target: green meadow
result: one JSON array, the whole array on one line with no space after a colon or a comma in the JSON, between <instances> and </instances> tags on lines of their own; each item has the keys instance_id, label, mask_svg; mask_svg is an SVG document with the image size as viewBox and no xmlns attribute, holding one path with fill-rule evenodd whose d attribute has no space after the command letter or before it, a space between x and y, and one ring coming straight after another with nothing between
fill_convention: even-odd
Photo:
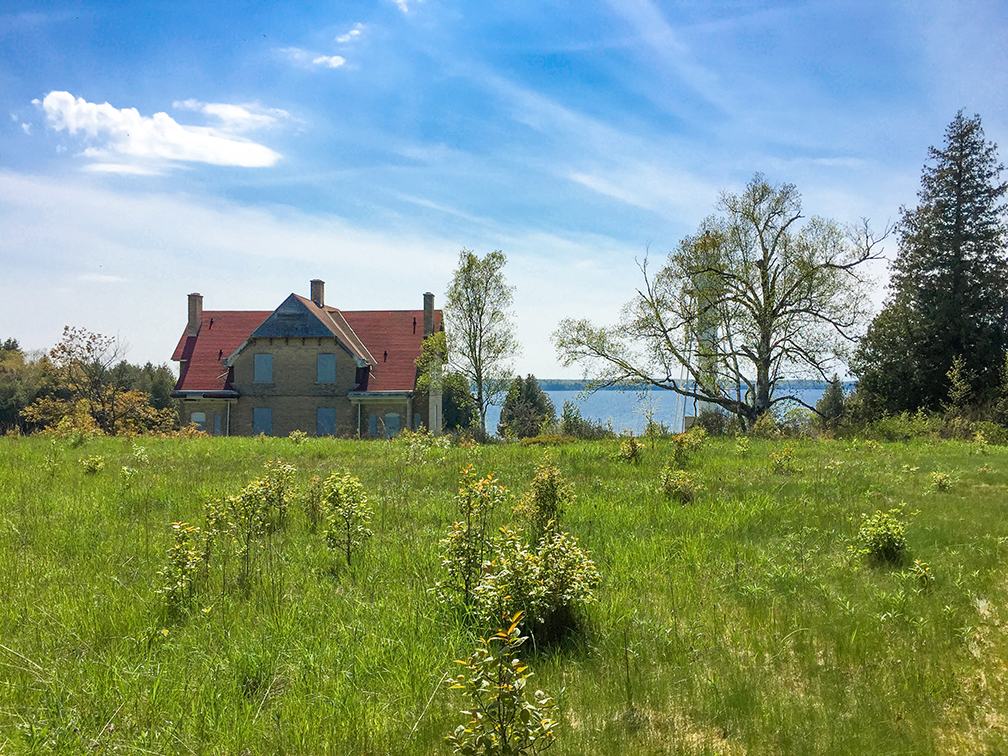
<instances>
[{"instance_id":1,"label":"green meadow","mask_svg":"<svg viewBox=\"0 0 1008 756\"><path fill-rule=\"evenodd\" d=\"M666 499L659 479L673 452L670 441L645 444L639 465L618 460L620 442L581 442L550 447L506 445L411 452L404 443L222 438L65 441L37 438L0 438L0 753L94 754L449 754L444 735L463 722L463 698L449 686L458 664L487 631L438 603L432 590L443 574L439 543L451 526L460 470L471 464L480 475L493 472L518 501L545 460L557 465L577 495L562 524L592 554L602 582L569 635L548 647L523 646L534 684L557 698L560 715L552 754L967 754L1008 752L1008 448L957 442L776 441L712 439L684 466L698 488L691 504ZM283 526L264 537L253 574L241 589L211 575L182 611L170 611L160 588L176 521L201 525L206 500L236 494L274 458L295 465L298 486L343 469L361 479L374 512L371 537L348 568L294 501ZM895 509L906 526L909 555L900 566L876 564L855 553L862 516ZM508 507L493 513L494 527L517 522Z\"/></svg>"}]
</instances>

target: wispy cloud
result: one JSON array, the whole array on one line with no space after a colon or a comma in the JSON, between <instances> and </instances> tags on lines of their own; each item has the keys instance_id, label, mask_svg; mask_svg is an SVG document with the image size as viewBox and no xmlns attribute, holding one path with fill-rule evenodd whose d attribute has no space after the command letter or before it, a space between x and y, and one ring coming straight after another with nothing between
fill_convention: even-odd
<instances>
[{"instance_id":1,"label":"wispy cloud","mask_svg":"<svg viewBox=\"0 0 1008 756\"><path fill-rule=\"evenodd\" d=\"M67 92L53 91L48 94L41 103L48 125L58 131L65 131L73 136L80 134L98 144L87 147L82 154L101 163L120 163L124 157L137 161L174 161L197 162L226 166L251 167L270 167L282 156L266 146L210 128L181 125L164 112L149 117L141 115L136 108L117 109L108 103L98 104L90 103Z\"/></svg>"},{"instance_id":2,"label":"wispy cloud","mask_svg":"<svg viewBox=\"0 0 1008 756\"><path fill-rule=\"evenodd\" d=\"M399 8L403 13L409 13L409 2L419 2L422 0L393 0Z\"/></svg>"},{"instance_id":3,"label":"wispy cloud","mask_svg":"<svg viewBox=\"0 0 1008 756\"><path fill-rule=\"evenodd\" d=\"M315 67L336 68L343 66L346 61L342 56L327 56L296 47L289 47L285 48L281 48L278 52L291 63L309 68Z\"/></svg>"},{"instance_id":4,"label":"wispy cloud","mask_svg":"<svg viewBox=\"0 0 1008 756\"><path fill-rule=\"evenodd\" d=\"M366 26L362 23L357 23L353 29L342 35L336 37L335 41L341 44L345 44L355 40L361 36Z\"/></svg>"},{"instance_id":5,"label":"wispy cloud","mask_svg":"<svg viewBox=\"0 0 1008 756\"><path fill-rule=\"evenodd\" d=\"M220 129L238 133L273 127L282 121L289 118L289 113L282 109L267 109L256 103L235 104L221 103L206 103L191 99L175 101L172 107L201 113L215 119Z\"/></svg>"}]
</instances>

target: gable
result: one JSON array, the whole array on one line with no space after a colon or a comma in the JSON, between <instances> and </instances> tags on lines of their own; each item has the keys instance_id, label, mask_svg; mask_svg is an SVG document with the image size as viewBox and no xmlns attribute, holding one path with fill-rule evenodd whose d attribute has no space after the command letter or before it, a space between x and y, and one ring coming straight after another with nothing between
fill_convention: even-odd
<instances>
[{"instance_id":1,"label":"gable","mask_svg":"<svg viewBox=\"0 0 1008 756\"><path fill-rule=\"evenodd\" d=\"M291 294L249 337L253 339L260 338L331 338L335 335L305 303L295 294Z\"/></svg>"}]
</instances>

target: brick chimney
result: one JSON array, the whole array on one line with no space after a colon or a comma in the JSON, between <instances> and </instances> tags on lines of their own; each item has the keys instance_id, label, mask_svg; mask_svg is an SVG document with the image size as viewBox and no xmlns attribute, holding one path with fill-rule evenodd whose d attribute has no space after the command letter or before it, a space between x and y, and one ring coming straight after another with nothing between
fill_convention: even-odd
<instances>
[{"instance_id":1,"label":"brick chimney","mask_svg":"<svg viewBox=\"0 0 1008 756\"><path fill-rule=\"evenodd\" d=\"M325 281L318 279L311 279L311 300L320 308L324 307L324 289Z\"/></svg>"},{"instance_id":2,"label":"brick chimney","mask_svg":"<svg viewBox=\"0 0 1008 756\"><path fill-rule=\"evenodd\" d=\"M433 334L434 322L434 294L427 291L424 295L424 330L423 335L425 339Z\"/></svg>"},{"instance_id":3,"label":"brick chimney","mask_svg":"<svg viewBox=\"0 0 1008 756\"><path fill-rule=\"evenodd\" d=\"M196 336L201 328L203 313L203 298L201 294L197 293L190 293L188 296L188 322L186 336Z\"/></svg>"}]
</instances>

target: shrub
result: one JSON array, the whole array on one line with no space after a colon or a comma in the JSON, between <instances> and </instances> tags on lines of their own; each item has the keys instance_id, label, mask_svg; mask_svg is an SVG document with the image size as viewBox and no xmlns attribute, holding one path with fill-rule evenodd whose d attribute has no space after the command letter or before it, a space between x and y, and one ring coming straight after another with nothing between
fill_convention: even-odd
<instances>
[{"instance_id":1,"label":"shrub","mask_svg":"<svg viewBox=\"0 0 1008 756\"><path fill-rule=\"evenodd\" d=\"M707 437L707 430L701 426L693 426L688 432L672 435L673 453L672 463L677 466L683 466L702 449Z\"/></svg>"},{"instance_id":2,"label":"shrub","mask_svg":"<svg viewBox=\"0 0 1008 756\"><path fill-rule=\"evenodd\" d=\"M697 415L694 427L701 429L711 436L722 436L727 432L728 426L728 416L722 409L716 408L714 409L704 409Z\"/></svg>"},{"instance_id":3,"label":"shrub","mask_svg":"<svg viewBox=\"0 0 1008 756\"><path fill-rule=\"evenodd\" d=\"M583 418L578 407L573 402L566 400L562 407L560 423L560 434L584 440L595 440L615 437L616 433L610 424Z\"/></svg>"},{"instance_id":4,"label":"shrub","mask_svg":"<svg viewBox=\"0 0 1008 756\"><path fill-rule=\"evenodd\" d=\"M173 544L168 553L168 563L160 573L162 584L158 592L166 596L170 608L176 610L193 598L195 581L201 561L199 543L200 529L185 522L176 522L171 524L173 529Z\"/></svg>"},{"instance_id":5,"label":"shrub","mask_svg":"<svg viewBox=\"0 0 1008 756\"><path fill-rule=\"evenodd\" d=\"M683 470L677 469L672 465L668 465L662 470L660 480L663 493L669 499L673 499L682 504L689 504L694 501L697 487L693 478Z\"/></svg>"},{"instance_id":6,"label":"shrub","mask_svg":"<svg viewBox=\"0 0 1008 756\"><path fill-rule=\"evenodd\" d=\"M520 663L516 653L526 639L517 626L522 616L516 613L507 629L501 629L488 639L483 639L467 660L458 662L465 670L456 677L452 688L462 691L469 707L462 711L470 720L445 737L457 754L490 756L526 756L543 752L554 743L555 701L540 690L536 690L531 701L527 695L527 682L531 675L526 666Z\"/></svg>"},{"instance_id":7,"label":"shrub","mask_svg":"<svg viewBox=\"0 0 1008 756\"><path fill-rule=\"evenodd\" d=\"M293 483L297 468L293 464L285 463L278 459L267 461L264 466L267 472L265 480L269 491L269 507L277 512L277 526L283 527L287 509L290 501L296 494L296 488Z\"/></svg>"},{"instance_id":8,"label":"shrub","mask_svg":"<svg viewBox=\"0 0 1008 756\"><path fill-rule=\"evenodd\" d=\"M308 435L305 431L301 430L294 430L289 434L288 438L292 443L296 444L302 444L308 440Z\"/></svg>"},{"instance_id":9,"label":"shrub","mask_svg":"<svg viewBox=\"0 0 1008 756\"><path fill-rule=\"evenodd\" d=\"M447 537L441 541L441 560L447 576L435 586L441 602L453 602L459 600L466 607L473 605L473 597L489 551L488 519L492 510L506 499L507 491L497 480L492 473L482 478L477 478L473 467L469 464L461 473L462 479L456 499L457 512L459 519L454 522Z\"/></svg>"},{"instance_id":10,"label":"shrub","mask_svg":"<svg viewBox=\"0 0 1008 756\"><path fill-rule=\"evenodd\" d=\"M83 472L87 475L94 475L104 468L105 461L103 456L99 455L87 456L89 457L80 458L79 462L82 464Z\"/></svg>"},{"instance_id":11,"label":"shrub","mask_svg":"<svg viewBox=\"0 0 1008 756\"><path fill-rule=\"evenodd\" d=\"M735 443L735 450L738 455L742 457L748 456L751 447L749 438L745 436L737 436Z\"/></svg>"},{"instance_id":12,"label":"shrub","mask_svg":"<svg viewBox=\"0 0 1008 756\"><path fill-rule=\"evenodd\" d=\"M795 450L793 444L789 443L781 448L779 452L774 452L770 454L774 472L778 474L788 474L795 472L796 468L794 454Z\"/></svg>"},{"instance_id":13,"label":"shrub","mask_svg":"<svg viewBox=\"0 0 1008 756\"><path fill-rule=\"evenodd\" d=\"M547 644L558 638L574 624L574 608L594 601L593 592L599 581L597 569L587 553L579 547L576 539L554 528L548 529L535 546L525 543L522 532L503 527L495 544L493 559L484 569L484 573L475 593L480 619L491 623L495 618L520 612L525 616L531 632L539 644Z\"/></svg>"},{"instance_id":14,"label":"shrub","mask_svg":"<svg viewBox=\"0 0 1008 756\"><path fill-rule=\"evenodd\" d=\"M529 491L514 508L514 512L528 522L532 533L537 537L545 533L551 524L558 527L561 517L574 499L573 486L565 481L558 467L551 464L545 464L538 467Z\"/></svg>"},{"instance_id":15,"label":"shrub","mask_svg":"<svg viewBox=\"0 0 1008 756\"><path fill-rule=\"evenodd\" d=\"M953 481L950 474L936 470L931 473L932 484L935 491L946 491L950 489Z\"/></svg>"},{"instance_id":16,"label":"shrub","mask_svg":"<svg viewBox=\"0 0 1008 756\"><path fill-rule=\"evenodd\" d=\"M845 412L845 396L842 384L837 374L835 373L823 395L815 405L820 425L825 430L835 430L843 419Z\"/></svg>"},{"instance_id":17,"label":"shrub","mask_svg":"<svg viewBox=\"0 0 1008 756\"><path fill-rule=\"evenodd\" d=\"M774 438L779 435L779 431L776 419L772 411L765 411L756 421L753 425L750 433L757 438L768 439Z\"/></svg>"},{"instance_id":18,"label":"shrub","mask_svg":"<svg viewBox=\"0 0 1008 756\"><path fill-rule=\"evenodd\" d=\"M640 461L643 447L639 440L631 434L622 442L618 456L618 459L629 464L638 464Z\"/></svg>"},{"instance_id":19,"label":"shrub","mask_svg":"<svg viewBox=\"0 0 1008 756\"><path fill-rule=\"evenodd\" d=\"M367 503L367 499L363 485L356 477L345 472L341 474L334 473L325 481L328 525L324 535L328 547L334 552L338 551L345 554L347 566L351 566L351 553L364 544L372 535L372 531L368 528L373 514Z\"/></svg>"},{"instance_id":20,"label":"shrub","mask_svg":"<svg viewBox=\"0 0 1008 756\"><path fill-rule=\"evenodd\" d=\"M315 531L319 523L325 518L326 510L326 491L324 482L317 475L313 475L301 496L302 505L310 530Z\"/></svg>"},{"instance_id":21,"label":"shrub","mask_svg":"<svg viewBox=\"0 0 1008 756\"><path fill-rule=\"evenodd\" d=\"M902 564L908 546L905 534L905 525L899 518L901 507L887 512L878 511L871 516L863 515L858 535L858 541L861 547L858 553L877 563L885 563L895 565Z\"/></svg>"}]
</instances>

